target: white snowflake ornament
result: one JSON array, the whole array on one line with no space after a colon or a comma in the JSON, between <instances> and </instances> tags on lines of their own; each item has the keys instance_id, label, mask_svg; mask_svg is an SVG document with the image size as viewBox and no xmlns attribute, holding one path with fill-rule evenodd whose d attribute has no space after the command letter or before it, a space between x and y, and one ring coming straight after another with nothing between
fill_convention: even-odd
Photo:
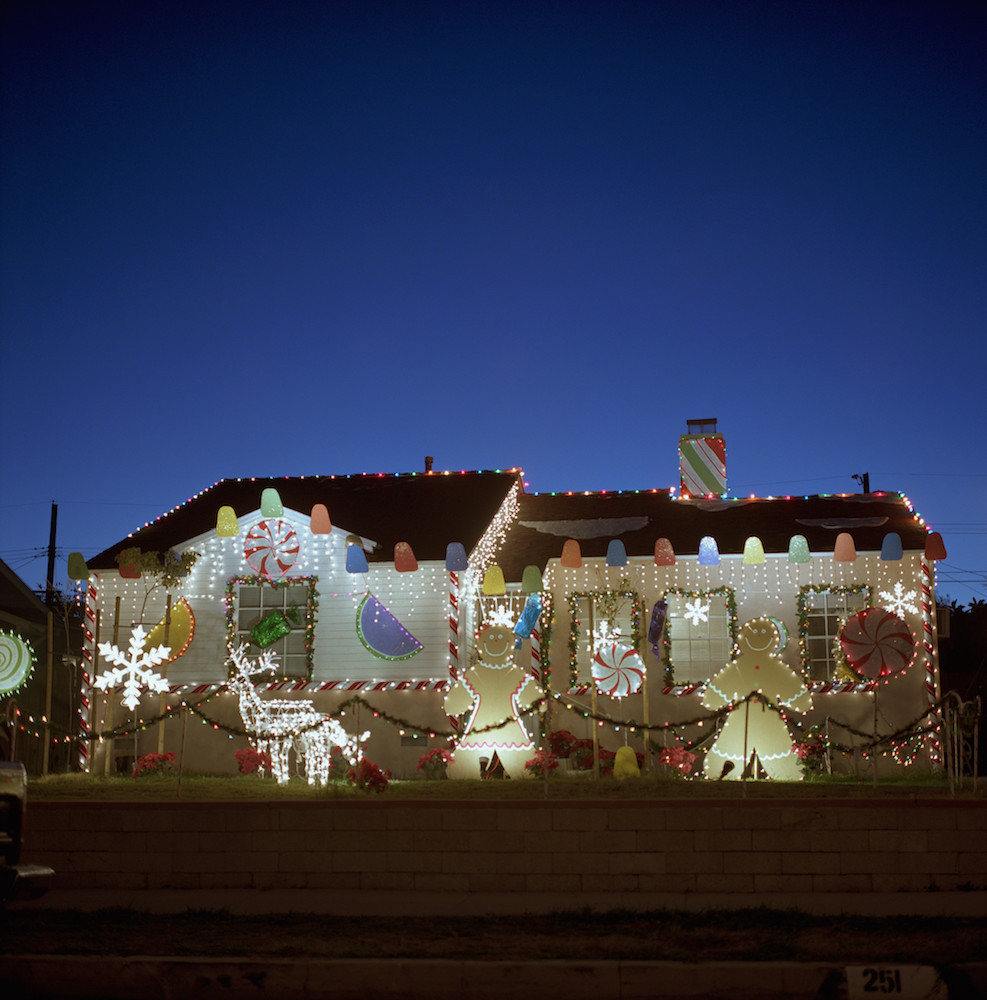
<instances>
[{"instance_id":1,"label":"white snowflake ornament","mask_svg":"<svg viewBox=\"0 0 987 1000\"><path fill-rule=\"evenodd\" d=\"M493 626L500 626L512 628L514 624L514 617L509 608L499 605L490 612L486 623Z\"/></svg>"},{"instance_id":2,"label":"white snowflake ornament","mask_svg":"<svg viewBox=\"0 0 987 1000\"><path fill-rule=\"evenodd\" d=\"M690 619L693 626L697 626L702 622L708 622L709 618L710 604L701 604L701 600L698 598L693 602L686 602L686 610L683 617Z\"/></svg>"},{"instance_id":3,"label":"white snowflake ornament","mask_svg":"<svg viewBox=\"0 0 987 1000\"><path fill-rule=\"evenodd\" d=\"M166 680L151 668L167 661L171 652L171 648L163 645L144 650L146 634L142 626L137 624L132 630L128 652L124 652L111 643L99 643L99 652L111 663L117 667L94 678L94 686L104 691L123 682L123 704L132 710L138 706L142 684L150 691L161 693L169 689Z\"/></svg>"},{"instance_id":4,"label":"white snowflake ornament","mask_svg":"<svg viewBox=\"0 0 987 1000\"><path fill-rule=\"evenodd\" d=\"M879 596L886 602L883 606L886 610L901 617L907 612L918 615L918 608L913 602L917 595L916 591L905 591L903 585L899 582L894 585L893 592L881 591Z\"/></svg>"}]
</instances>

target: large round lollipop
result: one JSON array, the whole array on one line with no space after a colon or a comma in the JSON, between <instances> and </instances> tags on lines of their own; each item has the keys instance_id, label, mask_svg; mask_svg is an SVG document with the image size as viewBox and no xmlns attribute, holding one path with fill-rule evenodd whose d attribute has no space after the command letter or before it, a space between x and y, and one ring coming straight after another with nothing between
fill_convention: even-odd
<instances>
[{"instance_id":1,"label":"large round lollipop","mask_svg":"<svg viewBox=\"0 0 987 1000\"><path fill-rule=\"evenodd\" d=\"M915 640L906 623L893 613L882 608L870 607L849 618L840 636L840 643L849 666L861 677L875 679L902 672L909 666L914 654Z\"/></svg>"},{"instance_id":2,"label":"large round lollipop","mask_svg":"<svg viewBox=\"0 0 987 1000\"><path fill-rule=\"evenodd\" d=\"M598 691L602 694L620 698L638 691L643 685L645 665L638 653L631 647L619 643L611 642L602 645L598 650L592 664L592 675Z\"/></svg>"}]
</instances>

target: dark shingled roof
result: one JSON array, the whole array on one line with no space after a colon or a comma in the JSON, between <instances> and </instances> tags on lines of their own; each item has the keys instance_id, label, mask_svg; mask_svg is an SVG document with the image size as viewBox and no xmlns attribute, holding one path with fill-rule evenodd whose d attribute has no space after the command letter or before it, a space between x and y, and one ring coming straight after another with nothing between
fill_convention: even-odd
<instances>
[{"instance_id":1,"label":"dark shingled roof","mask_svg":"<svg viewBox=\"0 0 987 1000\"><path fill-rule=\"evenodd\" d=\"M419 560L444 560L448 542L462 542L468 553L479 540L520 475L518 470L501 471L370 474L348 476L224 479L86 562L90 569L117 569L116 555L125 548L138 547L143 551L163 552L215 529L219 507L230 505L239 518L260 508L262 491L268 487L276 488L285 507L308 515L316 502L326 504L333 525L381 544L367 558L372 561L393 561L395 542L408 542Z\"/></svg>"},{"instance_id":2,"label":"dark shingled roof","mask_svg":"<svg viewBox=\"0 0 987 1000\"><path fill-rule=\"evenodd\" d=\"M520 581L526 565L533 564L544 570L549 559L560 557L564 540L576 537L584 557L605 557L610 539L620 538L629 556L653 557L656 539L668 537L676 554L696 556L702 536L714 537L721 555L742 553L748 536L760 537L766 553L787 552L792 534L804 535L812 552L831 552L840 531L851 533L858 551L880 551L886 532L898 532L905 550L924 550L928 532L901 495L888 493L756 499L674 499L667 490L658 491L575 494L538 494L522 496L518 521L511 527L498 560L508 582Z\"/></svg>"}]
</instances>

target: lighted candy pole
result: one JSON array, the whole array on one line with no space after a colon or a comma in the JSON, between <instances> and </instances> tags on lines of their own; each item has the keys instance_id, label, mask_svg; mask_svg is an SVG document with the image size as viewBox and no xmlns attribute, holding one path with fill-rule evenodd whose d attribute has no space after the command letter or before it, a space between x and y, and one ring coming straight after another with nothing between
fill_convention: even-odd
<instances>
[{"instance_id":1,"label":"lighted candy pole","mask_svg":"<svg viewBox=\"0 0 987 1000\"><path fill-rule=\"evenodd\" d=\"M445 711L454 717L470 710L470 715L456 748L470 750L531 750L535 746L520 720L520 711L535 703L541 695L539 686L532 676L514 662L515 638L510 625L498 622L484 627L477 636L477 662L460 674L459 681L445 698Z\"/></svg>"},{"instance_id":2,"label":"lighted candy pole","mask_svg":"<svg viewBox=\"0 0 987 1000\"><path fill-rule=\"evenodd\" d=\"M754 692L762 694L777 706L788 706L800 712L811 709L811 696L800 676L777 655L784 646L784 636L778 623L768 618L756 618L745 623L741 629L738 642L739 652L736 658L707 683L703 696L704 707L715 710L741 701ZM801 774L791 735L779 712L753 699L739 709L731 712L707 755L705 769L706 778L719 778L728 762L734 765L725 777L735 781L742 777L747 763L755 752L768 777L784 780L800 780Z\"/></svg>"}]
</instances>

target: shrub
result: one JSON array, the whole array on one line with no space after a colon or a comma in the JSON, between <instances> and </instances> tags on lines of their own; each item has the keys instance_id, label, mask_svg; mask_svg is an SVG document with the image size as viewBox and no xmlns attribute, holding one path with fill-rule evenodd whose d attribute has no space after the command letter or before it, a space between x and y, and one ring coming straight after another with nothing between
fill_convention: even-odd
<instances>
[{"instance_id":1,"label":"shrub","mask_svg":"<svg viewBox=\"0 0 987 1000\"><path fill-rule=\"evenodd\" d=\"M358 789L368 792L373 791L379 793L385 790L392 776L390 770L383 770L375 763L363 758L356 767L351 768L348 773L348 777Z\"/></svg>"},{"instance_id":2,"label":"shrub","mask_svg":"<svg viewBox=\"0 0 987 1000\"><path fill-rule=\"evenodd\" d=\"M144 755L137 760L132 776L136 778L143 775L161 773L170 769L175 760L175 752L151 753Z\"/></svg>"},{"instance_id":3,"label":"shrub","mask_svg":"<svg viewBox=\"0 0 987 1000\"><path fill-rule=\"evenodd\" d=\"M799 758L799 765L804 777L810 778L825 771L826 765L826 746L822 738L818 736L810 736L800 742L795 743L794 751Z\"/></svg>"},{"instance_id":4,"label":"shrub","mask_svg":"<svg viewBox=\"0 0 987 1000\"><path fill-rule=\"evenodd\" d=\"M427 779L441 779L446 778L447 765L453 761L453 754L445 749L436 747L423 754L419 759L416 770L422 772L423 777Z\"/></svg>"},{"instance_id":5,"label":"shrub","mask_svg":"<svg viewBox=\"0 0 987 1000\"><path fill-rule=\"evenodd\" d=\"M578 742L571 732L564 730L554 731L548 733L548 740L551 753L558 759L568 758L574 746Z\"/></svg>"},{"instance_id":6,"label":"shrub","mask_svg":"<svg viewBox=\"0 0 987 1000\"><path fill-rule=\"evenodd\" d=\"M559 761L555 755L551 752L547 752L543 749L538 749L534 757L525 762L524 767L525 772L531 773L539 777L544 777L556 770L559 766Z\"/></svg>"},{"instance_id":7,"label":"shrub","mask_svg":"<svg viewBox=\"0 0 987 1000\"><path fill-rule=\"evenodd\" d=\"M270 774L272 763L268 753L249 747L234 752L234 756L238 763L240 774L252 774L259 770Z\"/></svg>"},{"instance_id":8,"label":"shrub","mask_svg":"<svg viewBox=\"0 0 987 1000\"><path fill-rule=\"evenodd\" d=\"M678 770L683 774L690 774L697 755L687 750L683 747L671 747L662 750L657 759L659 763Z\"/></svg>"}]
</instances>

